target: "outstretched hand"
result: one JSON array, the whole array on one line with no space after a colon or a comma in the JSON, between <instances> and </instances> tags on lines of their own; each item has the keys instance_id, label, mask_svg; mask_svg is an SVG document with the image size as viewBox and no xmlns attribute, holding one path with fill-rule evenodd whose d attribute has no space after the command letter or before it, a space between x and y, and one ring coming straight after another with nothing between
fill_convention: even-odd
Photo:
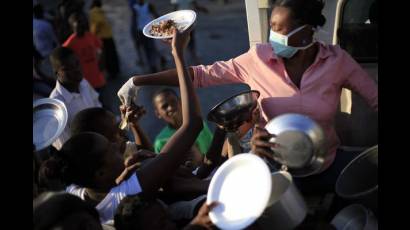
<instances>
[{"instance_id":1,"label":"outstretched hand","mask_svg":"<svg viewBox=\"0 0 410 230\"><path fill-rule=\"evenodd\" d=\"M207 229L211 230L214 225L210 219L209 214L209 212L219 204L220 203L214 202L208 205L205 201L204 203L199 210L197 215L191 222L192 225L199 225Z\"/></svg>"},{"instance_id":2,"label":"outstretched hand","mask_svg":"<svg viewBox=\"0 0 410 230\"><path fill-rule=\"evenodd\" d=\"M116 178L115 183L118 185L129 178L129 177L135 173L137 169L141 166L141 161L145 160L146 159L155 157L156 155L155 153L145 150L139 150L139 151L128 157L124 160L124 165L125 167L122 173Z\"/></svg>"},{"instance_id":3,"label":"outstretched hand","mask_svg":"<svg viewBox=\"0 0 410 230\"><path fill-rule=\"evenodd\" d=\"M173 31L173 36L171 44L172 50L172 52L174 55L179 54L183 52L187 46L190 38L190 34L193 28L194 28L194 24L192 24L192 25L185 29L181 32L177 29L174 26Z\"/></svg>"},{"instance_id":4,"label":"outstretched hand","mask_svg":"<svg viewBox=\"0 0 410 230\"><path fill-rule=\"evenodd\" d=\"M251 145L252 153L253 153L261 157L266 157L272 159L274 159L274 153L271 148L275 148L279 145L276 143L271 142L270 140L276 136L272 134L271 134L265 129L259 126L260 125L255 125L254 131L251 140Z\"/></svg>"},{"instance_id":5,"label":"outstretched hand","mask_svg":"<svg viewBox=\"0 0 410 230\"><path fill-rule=\"evenodd\" d=\"M173 31L173 37L170 39L163 39L162 41L167 44L171 45L173 55L174 54L176 54L176 52L181 52L186 48L190 38L190 34L193 29L195 25L195 23L190 26L182 31L182 32L177 29L174 26Z\"/></svg>"},{"instance_id":6,"label":"outstretched hand","mask_svg":"<svg viewBox=\"0 0 410 230\"><path fill-rule=\"evenodd\" d=\"M144 107L143 106L139 106L132 103L131 104L130 106L127 106L123 104L120 106L120 110L122 119L124 119L128 122L133 123L138 122L141 117L146 114L146 111Z\"/></svg>"}]
</instances>

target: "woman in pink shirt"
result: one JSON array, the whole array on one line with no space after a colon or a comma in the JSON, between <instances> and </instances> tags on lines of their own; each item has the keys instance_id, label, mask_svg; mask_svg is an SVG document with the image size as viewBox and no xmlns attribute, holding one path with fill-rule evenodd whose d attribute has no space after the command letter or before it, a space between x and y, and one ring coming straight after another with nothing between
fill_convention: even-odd
<instances>
[{"instance_id":1,"label":"woman in pink shirt","mask_svg":"<svg viewBox=\"0 0 410 230\"><path fill-rule=\"evenodd\" d=\"M378 90L376 84L352 57L337 45L327 45L314 40L313 36L316 29L324 25L326 20L321 12L324 6L323 2L318 0L276 0L271 14L269 43L258 44L250 48L248 52L227 61L219 61L207 66L202 65L190 67L190 74L196 87L203 87L233 83L247 83L252 90L257 90L262 94L258 99L264 123L277 116L286 113L297 113L306 115L318 122L324 130L328 139L329 147L329 155L321 172L327 170L334 160L339 142L333 123L337 112L342 88L348 88L362 96L374 110L378 111ZM144 85L167 85L178 86L176 69L157 73L134 77L133 82L136 87ZM337 175L347 160L343 160L344 164L339 165L336 171L329 174ZM335 180L332 175L331 185Z\"/></svg>"}]
</instances>

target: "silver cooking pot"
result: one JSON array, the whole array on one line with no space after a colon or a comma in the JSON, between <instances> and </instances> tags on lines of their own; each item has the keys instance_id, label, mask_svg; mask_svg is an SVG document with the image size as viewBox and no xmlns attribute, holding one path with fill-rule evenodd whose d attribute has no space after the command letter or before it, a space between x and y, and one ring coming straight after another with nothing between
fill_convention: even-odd
<instances>
[{"instance_id":1,"label":"silver cooking pot","mask_svg":"<svg viewBox=\"0 0 410 230\"><path fill-rule=\"evenodd\" d=\"M257 224L261 229L266 230L274 229L277 230L288 230L293 229L303 222L307 214L307 206L301 194L293 183L292 176L287 172L282 170L272 173L272 182L271 195L267 207L261 217L257 220Z\"/></svg>"}]
</instances>

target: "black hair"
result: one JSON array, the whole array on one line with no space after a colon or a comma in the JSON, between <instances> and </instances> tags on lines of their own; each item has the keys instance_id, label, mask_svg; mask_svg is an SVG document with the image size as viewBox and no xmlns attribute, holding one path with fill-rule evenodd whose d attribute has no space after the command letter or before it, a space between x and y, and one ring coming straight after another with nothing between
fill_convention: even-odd
<instances>
[{"instance_id":1,"label":"black hair","mask_svg":"<svg viewBox=\"0 0 410 230\"><path fill-rule=\"evenodd\" d=\"M324 7L324 2L321 0L277 0L273 3L273 7L283 7L288 8L291 10L293 18L298 21L302 24L306 24L310 25L314 27L323 26L327 19L323 16L322 11Z\"/></svg>"},{"instance_id":2,"label":"black hair","mask_svg":"<svg viewBox=\"0 0 410 230\"><path fill-rule=\"evenodd\" d=\"M93 0L92 4L91 4L90 8L99 7L103 6L102 5L102 4L101 0Z\"/></svg>"},{"instance_id":3,"label":"black hair","mask_svg":"<svg viewBox=\"0 0 410 230\"><path fill-rule=\"evenodd\" d=\"M160 89L154 92L153 96L152 97L152 102L154 106L155 106L155 105L154 101L156 97L162 94L170 94L176 96L178 98L179 98L176 92L176 91L171 88L163 88L161 89Z\"/></svg>"},{"instance_id":4,"label":"black hair","mask_svg":"<svg viewBox=\"0 0 410 230\"><path fill-rule=\"evenodd\" d=\"M65 218L73 214L80 212L85 212L89 214L95 221L99 223L99 215L95 208L90 205L79 198L73 195L66 193L52 193L48 192L40 195L33 203L33 230L46 230L59 226Z\"/></svg>"},{"instance_id":5,"label":"black hair","mask_svg":"<svg viewBox=\"0 0 410 230\"><path fill-rule=\"evenodd\" d=\"M38 195L39 189L39 180L38 182L39 174L39 170L40 164L38 159L36 155L35 149L35 145L33 143L33 199Z\"/></svg>"},{"instance_id":6,"label":"black hair","mask_svg":"<svg viewBox=\"0 0 410 230\"><path fill-rule=\"evenodd\" d=\"M56 70L57 72L57 68L65 61L74 56L75 58L75 55L71 48L65 47L56 47L52 52L50 56L50 61L55 72Z\"/></svg>"},{"instance_id":7,"label":"black hair","mask_svg":"<svg viewBox=\"0 0 410 230\"><path fill-rule=\"evenodd\" d=\"M54 181L58 179L66 185L72 184L73 183L79 186L93 188L97 187L95 180L95 173L104 165L104 158L109 142L105 137L97 133L89 132L85 132L73 136L66 142L64 144L61 150L57 152L49 159L43 162L40 172L40 178L47 182L45 183ZM106 142L108 145L101 145L102 142Z\"/></svg>"},{"instance_id":8,"label":"black hair","mask_svg":"<svg viewBox=\"0 0 410 230\"><path fill-rule=\"evenodd\" d=\"M114 216L114 224L116 230L130 230L139 229L141 225L141 220L142 214L146 208L156 201L151 197L146 196L141 193L137 195L128 196L122 199L118 207Z\"/></svg>"},{"instance_id":9,"label":"black hair","mask_svg":"<svg viewBox=\"0 0 410 230\"><path fill-rule=\"evenodd\" d=\"M83 110L76 114L71 124L71 135L75 135L84 132L93 132L101 134L105 136L108 132L112 132L112 130L107 130L107 127L105 123L101 122L103 118L107 117L108 114L109 116L109 111L103 108L98 107L94 107L92 108L88 108Z\"/></svg>"},{"instance_id":10,"label":"black hair","mask_svg":"<svg viewBox=\"0 0 410 230\"><path fill-rule=\"evenodd\" d=\"M36 4L33 8L33 16L38 19L42 19L44 17L44 13L43 8L41 4Z\"/></svg>"},{"instance_id":11,"label":"black hair","mask_svg":"<svg viewBox=\"0 0 410 230\"><path fill-rule=\"evenodd\" d=\"M88 29L88 21L86 15L85 16L84 12L78 11L74 11L74 12L70 14L68 18L70 26L71 26L72 22L80 22L84 24L82 24L76 25L78 26L77 31L76 31L78 36L82 37ZM72 28L73 30L75 29L73 28Z\"/></svg>"}]
</instances>

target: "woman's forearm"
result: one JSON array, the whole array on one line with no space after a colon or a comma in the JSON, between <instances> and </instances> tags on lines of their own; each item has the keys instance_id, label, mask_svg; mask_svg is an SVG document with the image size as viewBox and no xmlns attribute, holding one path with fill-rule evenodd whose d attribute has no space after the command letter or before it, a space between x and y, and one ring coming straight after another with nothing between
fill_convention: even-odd
<instances>
[{"instance_id":1,"label":"woman's forearm","mask_svg":"<svg viewBox=\"0 0 410 230\"><path fill-rule=\"evenodd\" d=\"M149 74L136 76L133 77L133 81L134 85L138 86L149 85L162 85L175 86L179 86L178 76L177 71L176 69L170 69L172 70L167 70L156 73ZM193 76L194 74L193 69L194 68L190 67L188 69L189 75L191 78L191 80L193 80Z\"/></svg>"}]
</instances>

